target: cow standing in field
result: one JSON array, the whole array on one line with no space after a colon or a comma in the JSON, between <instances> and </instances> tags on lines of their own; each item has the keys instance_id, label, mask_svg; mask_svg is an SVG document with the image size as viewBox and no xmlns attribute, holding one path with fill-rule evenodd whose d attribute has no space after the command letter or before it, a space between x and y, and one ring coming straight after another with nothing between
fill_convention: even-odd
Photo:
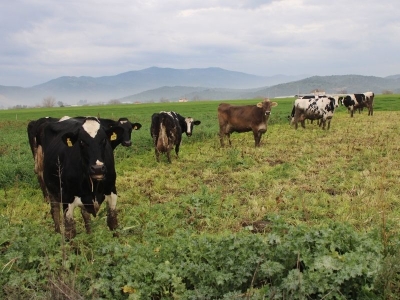
<instances>
[{"instance_id":1,"label":"cow standing in field","mask_svg":"<svg viewBox=\"0 0 400 300\"><path fill-rule=\"evenodd\" d=\"M332 96L326 95L306 95L304 96L299 96L298 99L312 99L316 100L322 98L327 98L334 102L334 106L335 108L339 107L339 106L341 102L341 97L336 95ZM314 115L312 114L309 116L311 117L305 116L305 120L310 120L311 125L315 119L317 120L317 125L321 125L320 122L321 119L318 118L316 119ZM288 116L288 121L289 119L290 124L293 124L294 110L293 108L292 113L292 114Z\"/></svg>"},{"instance_id":2,"label":"cow standing in field","mask_svg":"<svg viewBox=\"0 0 400 300\"><path fill-rule=\"evenodd\" d=\"M113 152L110 142L112 138L123 134L123 129L119 127L108 129L104 129L97 118L88 117L84 119L70 119L57 122L44 123L36 138L37 148L36 155L38 159L42 159L43 180L50 204L52 216L56 232L60 232L60 204L62 204L65 217L65 235L68 239L76 236L75 224L73 217L74 207L82 207L82 215L85 221L86 230L90 232L89 220L87 219L88 213L96 215L102 202L106 200L108 204L107 223L110 230L114 230L118 225L116 208L117 194L115 185L116 177Z\"/></svg>"},{"instance_id":3,"label":"cow standing in field","mask_svg":"<svg viewBox=\"0 0 400 300\"><path fill-rule=\"evenodd\" d=\"M43 177L43 152L40 147L39 156L37 153L40 142L43 138L44 128L50 123L62 122L67 120L74 121L82 124L86 121L87 117L79 117L71 118L66 116L60 119L48 117L29 122L27 129L30 146L35 162L35 172L46 202L50 202L49 195ZM99 120L103 129L108 130L119 129L113 131L110 137L110 143L113 151L120 144L126 147L132 146L131 137L132 130L138 130L143 126L139 123L132 123L126 118L121 118L117 121L100 118ZM90 219L90 215L83 206L81 211L87 233L91 233ZM115 183L111 179L111 183L101 183L107 185L114 185L113 189L116 190ZM98 198L103 199L105 195L98 194ZM55 206L60 204L53 203L52 211L54 207ZM56 231L59 232L59 226L56 226ZM56 211L60 211L59 207Z\"/></svg>"},{"instance_id":4,"label":"cow standing in field","mask_svg":"<svg viewBox=\"0 0 400 300\"><path fill-rule=\"evenodd\" d=\"M355 108L356 109L360 109L359 110L365 107L369 108L368 109L368 116L372 116L373 115L374 93L372 92L365 92L367 93L357 94L350 94L346 95L343 99L343 105L347 107L350 112L351 116L352 117L353 117Z\"/></svg>"},{"instance_id":5,"label":"cow standing in field","mask_svg":"<svg viewBox=\"0 0 400 300\"><path fill-rule=\"evenodd\" d=\"M58 118L46 117L36 120L28 122L27 130L29 142L31 149L35 162L35 173L37 174L38 180L46 202L49 202L48 196L43 179L43 168L42 164L43 158L37 156L37 150L38 146L37 141L37 136L40 136L42 132L44 127L49 123L54 123L65 120L72 119L83 123L86 119L86 117L78 117L72 118L65 116L60 119ZM118 135L120 136L115 135L111 136L111 145L113 150L120 144L125 147L132 146L131 137L132 130L138 130L143 126L139 123L131 123L128 119L124 117L116 121L109 119L100 118L99 120L101 125L104 129L110 129L114 128L119 127L123 129L122 134Z\"/></svg>"},{"instance_id":6,"label":"cow standing in field","mask_svg":"<svg viewBox=\"0 0 400 300\"><path fill-rule=\"evenodd\" d=\"M193 131L194 125L198 125L202 122L189 117L186 118L179 114L173 111L169 112L163 111L159 113L154 113L152 116L150 132L153 142L155 149L156 160L159 162L160 153L166 153L169 164L171 161L170 153L174 146L177 159L181 142L183 131L189 137L191 136Z\"/></svg>"},{"instance_id":7,"label":"cow standing in field","mask_svg":"<svg viewBox=\"0 0 400 300\"><path fill-rule=\"evenodd\" d=\"M271 108L278 105L276 102L272 102L267 98L262 102L261 102L256 105L249 105L239 106L222 103L218 105L218 117L220 130L219 134L221 146L224 147L224 137L228 137L229 144L231 145L230 134L237 131L239 133L252 131L254 136L255 146L259 148L262 135L267 131L267 122L271 113Z\"/></svg>"},{"instance_id":8,"label":"cow standing in field","mask_svg":"<svg viewBox=\"0 0 400 300\"><path fill-rule=\"evenodd\" d=\"M300 98L295 100L291 115L292 119L291 123L295 125L295 129L299 128L298 127L298 122L300 122L302 127L305 128L305 119L314 120L320 120L319 126L325 129L326 125L326 122L328 122L328 129L330 129L330 123L333 116L334 111L335 107L335 99L331 97L321 97L323 98L305 99Z\"/></svg>"}]
</instances>

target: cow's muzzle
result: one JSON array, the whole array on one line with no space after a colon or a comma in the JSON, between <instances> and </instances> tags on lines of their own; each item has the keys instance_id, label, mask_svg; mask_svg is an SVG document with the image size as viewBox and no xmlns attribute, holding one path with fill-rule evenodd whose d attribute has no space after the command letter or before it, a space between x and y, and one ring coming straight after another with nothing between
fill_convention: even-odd
<instances>
[{"instance_id":1,"label":"cow's muzzle","mask_svg":"<svg viewBox=\"0 0 400 300\"><path fill-rule=\"evenodd\" d=\"M97 165L92 165L90 168L90 177L94 180L103 180L105 176L106 172L106 166L104 165L99 165L95 164Z\"/></svg>"},{"instance_id":2,"label":"cow's muzzle","mask_svg":"<svg viewBox=\"0 0 400 300\"><path fill-rule=\"evenodd\" d=\"M130 147L132 144L133 143L129 140L130 141L124 141L122 142L122 146L126 147Z\"/></svg>"},{"instance_id":3,"label":"cow's muzzle","mask_svg":"<svg viewBox=\"0 0 400 300\"><path fill-rule=\"evenodd\" d=\"M270 115L271 113L271 111L267 111L266 110L265 115Z\"/></svg>"}]
</instances>

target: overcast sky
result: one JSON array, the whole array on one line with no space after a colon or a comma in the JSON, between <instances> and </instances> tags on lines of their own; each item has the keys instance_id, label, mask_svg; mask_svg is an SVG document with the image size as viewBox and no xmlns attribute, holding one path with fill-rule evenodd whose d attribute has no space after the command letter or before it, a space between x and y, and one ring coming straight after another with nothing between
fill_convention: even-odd
<instances>
[{"instance_id":1,"label":"overcast sky","mask_svg":"<svg viewBox=\"0 0 400 300\"><path fill-rule=\"evenodd\" d=\"M42 83L63 76L88 76L97 77L144 69L152 66L182 69L216 67L258 75L269 76L278 74L295 75L303 74L318 75L337 75L350 74L386 76L400 73L400 0L249 0L245 1L235 0L79 0L14 0L0 2L0 85L11 85L27 87Z\"/></svg>"}]
</instances>

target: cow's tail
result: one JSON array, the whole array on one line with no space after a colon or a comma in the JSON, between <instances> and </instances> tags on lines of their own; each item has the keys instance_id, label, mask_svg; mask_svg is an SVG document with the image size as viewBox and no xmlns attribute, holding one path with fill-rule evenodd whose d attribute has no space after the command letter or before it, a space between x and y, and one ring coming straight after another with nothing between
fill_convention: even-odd
<instances>
[{"instance_id":1,"label":"cow's tail","mask_svg":"<svg viewBox=\"0 0 400 300\"><path fill-rule=\"evenodd\" d=\"M292 119L293 118L295 114L295 105L293 105L293 106L291 114Z\"/></svg>"},{"instance_id":2,"label":"cow's tail","mask_svg":"<svg viewBox=\"0 0 400 300\"><path fill-rule=\"evenodd\" d=\"M168 142L167 131L165 124L166 119L165 116L161 115L160 116L159 125L159 129L157 142L156 146L158 150L158 151L163 152L167 151L168 146Z\"/></svg>"},{"instance_id":3,"label":"cow's tail","mask_svg":"<svg viewBox=\"0 0 400 300\"><path fill-rule=\"evenodd\" d=\"M157 143L157 149L162 152L166 152L168 148L168 139L165 125L162 123L161 122Z\"/></svg>"},{"instance_id":4,"label":"cow's tail","mask_svg":"<svg viewBox=\"0 0 400 300\"><path fill-rule=\"evenodd\" d=\"M289 121L289 123L291 126L294 122L295 109L295 105L293 105L292 111L290 116L288 117Z\"/></svg>"}]
</instances>

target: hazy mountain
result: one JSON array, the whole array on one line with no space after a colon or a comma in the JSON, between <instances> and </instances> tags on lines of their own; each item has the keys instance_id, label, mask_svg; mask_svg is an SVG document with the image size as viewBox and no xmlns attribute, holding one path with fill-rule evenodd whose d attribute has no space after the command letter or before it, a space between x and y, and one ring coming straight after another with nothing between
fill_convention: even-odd
<instances>
[{"instance_id":1,"label":"hazy mountain","mask_svg":"<svg viewBox=\"0 0 400 300\"><path fill-rule=\"evenodd\" d=\"M126 102L134 102L139 101L143 102L150 101L156 101L162 99L169 99L175 101L181 98L185 98L191 100L215 100L238 99L246 99L264 97L275 98L273 97L291 96L299 94L307 94L317 89L333 94L340 93L362 93L368 91L372 91L378 94L386 90L396 93L400 93L400 78L386 78L370 76L352 75L336 75L332 76L314 76L300 80L275 85L270 87L266 87L250 89L226 89L199 87L195 88L191 88L179 86L173 87L165 87L151 90L125 97L119 100Z\"/></svg>"},{"instance_id":2,"label":"hazy mountain","mask_svg":"<svg viewBox=\"0 0 400 300\"><path fill-rule=\"evenodd\" d=\"M400 74L396 74L398 75L393 75L385 77L385 78L392 79L400 79Z\"/></svg>"},{"instance_id":3,"label":"hazy mountain","mask_svg":"<svg viewBox=\"0 0 400 300\"><path fill-rule=\"evenodd\" d=\"M114 76L92 77L85 76L79 77L68 77L66 76L51 80L42 84L27 88L18 87L0 86L0 99L6 99L10 106L20 104L33 106L42 103L43 99L47 97L54 97L57 101L61 101L68 104L74 104L81 100L85 100L89 103L106 102L112 99L116 99L143 92L148 90L155 89L165 86L181 86L196 87L200 86L210 88L232 88L243 89L270 86L276 84L296 80L307 77L306 75L294 76L279 75L266 77L225 70L220 68L190 69L179 69L151 67L147 69L122 73Z\"/></svg>"},{"instance_id":4,"label":"hazy mountain","mask_svg":"<svg viewBox=\"0 0 400 300\"><path fill-rule=\"evenodd\" d=\"M249 97L261 94L266 95L272 98L274 97L301 94L306 94L316 89L323 90L327 93L335 94L336 93L362 93L368 91L372 91L377 94L379 94L386 90L395 93L400 93L400 78L386 78L370 76L352 75L335 75L331 76L314 76L301 80L277 85L260 89L255 93L251 93L247 95Z\"/></svg>"},{"instance_id":5,"label":"hazy mountain","mask_svg":"<svg viewBox=\"0 0 400 300\"><path fill-rule=\"evenodd\" d=\"M45 97L54 97L56 102L60 101L66 104L75 104L79 102L93 103L106 102L117 99L124 102L144 102L165 100L176 101L181 98L192 100L213 100L236 99L263 97L277 97L308 93L316 89L325 91L329 93L354 93L372 91L378 94L384 91L391 91L395 93L400 93L400 75L395 75L384 77L349 75L319 76L306 77L306 75L292 76L279 75L267 77L259 76L216 68L194 69L177 69L152 67L144 70L126 72L114 76L92 77L62 77L28 88L5 86L0 86L0 107L9 107L17 105L26 105L30 106L41 105Z\"/></svg>"}]
</instances>

